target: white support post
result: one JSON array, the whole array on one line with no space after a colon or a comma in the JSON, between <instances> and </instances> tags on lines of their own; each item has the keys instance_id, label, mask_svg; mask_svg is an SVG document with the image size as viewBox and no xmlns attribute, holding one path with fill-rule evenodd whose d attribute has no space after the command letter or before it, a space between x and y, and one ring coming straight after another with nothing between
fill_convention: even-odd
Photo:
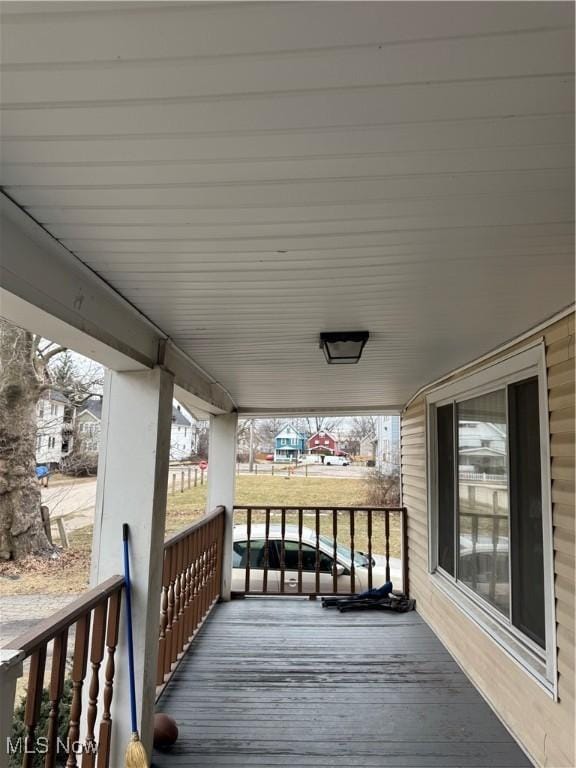
<instances>
[{"instance_id":1,"label":"white support post","mask_svg":"<svg viewBox=\"0 0 576 768\"><path fill-rule=\"evenodd\" d=\"M112 575L123 573L122 544L122 523L130 525L130 548L137 718L141 739L150 759L151 755L158 645L159 616L169 459L173 385L173 376L159 368L142 372L109 372L106 378L102 424L102 440L98 473L91 581L93 586ZM116 654L117 663L112 706L113 730L111 766L124 765L124 752L131 735L127 649L125 642L125 622L124 603L119 644Z\"/></svg>"},{"instance_id":2,"label":"white support post","mask_svg":"<svg viewBox=\"0 0 576 768\"><path fill-rule=\"evenodd\" d=\"M221 594L222 600L230 600L231 594L233 527L233 514L236 467L236 446L238 417L236 412L227 414L211 416L210 421L209 450L209 464L207 506L207 511L212 511L216 506L223 505L226 509Z\"/></svg>"}]
</instances>

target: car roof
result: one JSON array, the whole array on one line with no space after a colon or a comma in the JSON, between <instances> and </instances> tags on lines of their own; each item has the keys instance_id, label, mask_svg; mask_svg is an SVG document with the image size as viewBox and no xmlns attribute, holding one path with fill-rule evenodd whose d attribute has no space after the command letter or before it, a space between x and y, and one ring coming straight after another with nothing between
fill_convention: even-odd
<instances>
[{"instance_id":1,"label":"car roof","mask_svg":"<svg viewBox=\"0 0 576 768\"><path fill-rule=\"evenodd\" d=\"M250 540L266 539L266 528L265 524L252 524L250 531ZM233 537L234 541L242 541L247 539L247 525L234 525L233 532ZM297 525L287 524L285 527L285 539L299 541L299 530ZM307 543L312 542L315 546L316 540L316 532L308 527L302 526L302 541ZM282 529L280 524L273 523L269 527L268 539L282 539Z\"/></svg>"}]
</instances>

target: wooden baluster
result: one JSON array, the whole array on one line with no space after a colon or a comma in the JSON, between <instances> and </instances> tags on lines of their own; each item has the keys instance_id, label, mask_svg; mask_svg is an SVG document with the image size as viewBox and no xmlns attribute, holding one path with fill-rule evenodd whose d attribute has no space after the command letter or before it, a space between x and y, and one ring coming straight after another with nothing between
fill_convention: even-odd
<instances>
[{"instance_id":1,"label":"wooden baluster","mask_svg":"<svg viewBox=\"0 0 576 768\"><path fill-rule=\"evenodd\" d=\"M205 570L204 587L204 597L203 608L204 608L203 617L207 614L210 602L210 533L209 524L204 526L204 566Z\"/></svg>"},{"instance_id":2,"label":"wooden baluster","mask_svg":"<svg viewBox=\"0 0 576 768\"><path fill-rule=\"evenodd\" d=\"M177 645L178 656L182 651L185 643L184 632L184 620L185 616L184 611L186 593L185 574L186 563L185 562L185 551L184 547L185 541L183 540L178 543L179 563L178 568L180 575L179 579L180 585L180 595L178 621L178 647Z\"/></svg>"},{"instance_id":3,"label":"wooden baluster","mask_svg":"<svg viewBox=\"0 0 576 768\"><path fill-rule=\"evenodd\" d=\"M280 563L280 593L285 593L285 545L286 523L286 511L283 507L281 510L281 540Z\"/></svg>"},{"instance_id":4,"label":"wooden baluster","mask_svg":"<svg viewBox=\"0 0 576 768\"><path fill-rule=\"evenodd\" d=\"M174 611L172 629L172 641L171 658L172 662L176 661L180 650L180 621L181 599L181 550L179 542L174 545L174 561L175 565L174 572Z\"/></svg>"},{"instance_id":5,"label":"wooden baluster","mask_svg":"<svg viewBox=\"0 0 576 768\"><path fill-rule=\"evenodd\" d=\"M32 654L28 679L28 685L24 721L26 729L24 744L25 749L21 768L32 768L36 749L36 729L40 712L46 657L46 644L43 644ZM6 745L2 745L3 750Z\"/></svg>"},{"instance_id":6,"label":"wooden baluster","mask_svg":"<svg viewBox=\"0 0 576 768\"><path fill-rule=\"evenodd\" d=\"M372 510L368 508L367 515L367 528L368 558L368 589L373 589L373 568L372 545Z\"/></svg>"},{"instance_id":7,"label":"wooden baluster","mask_svg":"<svg viewBox=\"0 0 576 768\"><path fill-rule=\"evenodd\" d=\"M251 508L247 508L247 531L246 554L246 562L245 585L245 592L247 595L250 591L250 581L251 551L251 520L252 512Z\"/></svg>"},{"instance_id":8,"label":"wooden baluster","mask_svg":"<svg viewBox=\"0 0 576 768\"><path fill-rule=\"evenodd\" d=\"M185 594L184 621L184 640L187 645L192 635L191 624L191 601L192 597L191 592L191 558L190 554L191 550L191 535L188 535L184 541Z\"/></svg>"},{"instance_id":9,"label":"wooden baluster","mask_svg":"<svg viewBox=\"0 0 576 768\"><path fill-rule=\"evenodd\" d=\"M389 511L387 508L385 511L385 554L386 564L385 577L387 582L390 581L390 538L389 515Z\"/></svg>"},{"instance_id":10,"label":"wooden baluster","mask_svg":"<svg viewBox=\"0 0 576 768\"><path fill-rule=\"evenodd\" d=\"M351 593L355 593L355 523L355 511L353 508L350 512L350 542L351 558L350 581L350 589Z\"/></svg>"},{"instance_id":11,"label":"wooden baluster","mask_svg":"<svg viewBox=\"0 0 576 768\"><path fill-rule=\"evenodd\" d=\"M212 520L206 527L206 537L207 541L206 548L206 569L207 573L206 577L207 581L206 586L206 602L207 610L209 610L212 600L213 563L212 560Z\"/></svg>"},{"instance_id":12,"label":"wooden baluster","mask_svg":"<svg viewBox=\"0 0 576 768\"><path fill-rule=\"evenodd\" d=\"M224 522L224 513L221 513L218 518L217 531L216 556L217 567L216 568L216 595L220 597L221 591L223 560L223 544Z\"/></svg>"},{"instance_id":13,"label":"wooden baluster","mask_svg":"<svg viewBox=\"0 0 576 768\"><path fill-rule=\"evenodd\" d=\"M193 569L192 573L193 601L193 631L195 632L199 623L199 534L198 530L194 530L192 538L192 554Z\"/></svg>"},{"instance_id":14,"label":"wooden baluster","mask_svg":"<svg viewBox=\"0 0 576 768\"><path fill-rule=\"evenodd\" d=\"M177 545L173 545L171 548L171 586L169 590L169 608L171 602L171 644L169 649L170 669L175 661L177 654L176 650L177 646L178 630L178 603L179 593L178 555Z\"/></svg>"},{"instance_id":15,"label":"wooden baluster","mask_svg":"<svg viewBox=\"0 0 576 768\"><path fill-rule=\"evenodd\" d=\"M203 526L201 531L202 551L202 612L201 616L203 621L208 609L208 570L207 547L207 526Z\"/></svg>"},{"instance_id":16,"label":"wooden baluster","mask_svg":"<svg viewBox=\"0 0 576 768\"><path fill-rule=\"evenodd\" d=\"M208 600L210 607L215 599L215 571L216 567L215 552L215 526L216 520L211 520L209 528L209 600Z\"/></svg>"},{"instance_id":17,"label":"wooden baluster","mask_svg":"<svg viewBox=\"0 0 576 768\"><path fill-rule=\"evenodd\" d=\"M52 768L56 765L58 730L58 720L60 701L63 693L68 635L68 628L65 628L54 640L49 694L50 708L48 719L47 742L47 750L44 764L46 768Z\"/></svg>"},{"instance_id":18,"label":"wooden baluster","mask_svg":"<svg viewBox=\"0 0 576 768\"><path fill-rule=\"evenodd\" d=\"M107 602L97 606L94 610L92 628L91 649L90 654L91 674L87 713L87 725L84 751L82 758L82 768L92 768L95 763L95 752L97 748L95 737L95 727L97 712L99 688L99 671L103 657L106 631Z\"/></svg>"},{"instance_id":19,"label":"wooden baluster","mask_svg":"<svg viewBox=\"0 0 576 768\"><path fill-rule=\"evenodd\" d=\"M175 605L174 585L175 579L175 551L172 545L166 551L166 555L168 559L169 582L168 586L167 603L167 615L166 640L164 658L164 675L170 672L173 660L172 654L173 642L173 624Z\"/></svg>"},{"instance_id":20,"label":"wooden baluster","mask_svg":"<svg viewBox=\"0 0 576 768\"><path fill-rule=\"evenodd\" d=\"M198 532L198 627L202 621L204 614L204 532L202 528Z\"/></svg>"},{"instance_id":21,"label":"wooden baluster","mask_svg":"<svg viewBox=\"0 0 576 768\"><path fill-rule=\"evenodd\" d=\"M333 592L338 594L338 584L337 561L337 547L338 527L337 510L332 508L333 536L333 570L332 574L333 580Z\"/></svg>"},{"instance_id":22,"label":"wooden baluster","mask_svg":"<svg viewBox=\"0 0 576 768\"><path fill-rule=\"evenodd\" d=\"M402 508L401 512L402 534L402 579L403 583L402 588L403 593L408 597L409 595L409 563L408 540L408 514L406 508Z\"/></svg>"},{"instance_id":23,"label":"wooden baluster","mask_svg":"<svg viewBox=\"0 0 576 768\"><path fill-rule=\"evenodd\" d=\"M104 673L103 710L99 731L97 762L98 768L109 768L112 721L111 716L111 706L113 695L113 686L115 671L115 654L118 641L122 590L117 590L109 599L108 612L108 620L106 636L107 659Z\"/></svg>"},{"instance_id":24,"label":"wooden baluster","mask_svg":"<svg viewBox=\"0 0 576 768\"><path fill-rule=\"evenodd\" d=\"M302 593L302 583L303 559L302 544L303 522L303 513L301 508L298 511L298 580L297 589L298 593Z\"/></svg>"},{"instance_id":25,"label":"wooden baluster","mask_svg":"<svg viewBox=\"0 0 576 768\"><path fill-rule=\"evenodd\" d=\"M159 639L158 655L156 684L160 685L164 682L165 666L166 644L167 643L166 632L168 624L168 591L170 580L170 566L169 551L164 552L162 583L162 588L160 606L160 616Z\"/></svg>"},{"instance_id":26,"label":"wooden baluster","mask_svg":"<svg viewBox=\"0 0 576 768\"><path fill-rule=\"evenodd\" d=\"M315 540L316 552L315 575L315 593L320 594L320 510L316 508L315 515Z\"/></svg>"},{"instance_id":27,"label":"wooden baluster","mask_svg":"<svg viewBox=\"0 0 576 768\"><path fill-rule=\"evenodd\" d=\"M74 751L74 745L79 741L80 733L80 720L82 708L82 690L87 667L90 618L90 613L78 619L76 624L74 652L72 670L72 686L73 690L70 714L70 722L68 734L68 756L65 768L76 768L77 764L76 755Z\"/></svg>"},{"instance_id":28,"label":"wooden baluster","mask_svg":"<svg viewBox=\"0 0 576 768\"><path fill-rule=\"evenodd\" d=\"M268 589L268 585L269 555L269 544L270 522L270 509L266 509L265 514L265 539L264 560L263 567L264 565L263 580L263 592L267 593Z\"/></svg>"}]
</instances>

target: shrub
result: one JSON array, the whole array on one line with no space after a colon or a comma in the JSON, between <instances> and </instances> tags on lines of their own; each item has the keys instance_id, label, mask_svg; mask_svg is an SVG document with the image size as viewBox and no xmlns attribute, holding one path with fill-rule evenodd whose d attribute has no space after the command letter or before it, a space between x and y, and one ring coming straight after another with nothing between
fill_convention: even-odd
<instances>
[{"instance_id":1,"label":"shrub","mask_svg":"<svg viewBox=\"0 0 576 768\"><path fill-rule=\"evenodd\" d=\"M367 490L366 493L366 505L374 507L397 507L400 503L400 477L398 472L385 474L375 469L370 473L366 479Z\"/></svg>"},{"instance_id":2,"label":"shrub","mask_svg":"<svg viewBox=\"0 0 576 768\"><path fill-rule=\"evenodd\" d=\"M65 678L63 692L60 702L58 718L58 735L63 743L67 743L72 697L72 682L70 678ZM26 695L15 708L11 739L14 746L21 738L21 744L25 745L26 728L24 719L25 715ZM49 692L45 687L42 692L41 704L38 722L35 732L35 737L47 736L50 709ZM43 768L46 756L39 751L33 755L30 764L31 768ZM9 768L21 768L24 753L18 752L10 756ZM56 766L66 766L67 755L62 749L56 756Z\"/></svg>"}]
</instances>

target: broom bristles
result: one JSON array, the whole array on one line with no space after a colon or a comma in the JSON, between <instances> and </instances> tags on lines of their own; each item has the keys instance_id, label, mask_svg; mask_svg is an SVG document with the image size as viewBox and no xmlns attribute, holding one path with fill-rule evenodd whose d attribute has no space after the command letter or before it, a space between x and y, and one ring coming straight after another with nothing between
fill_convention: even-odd
<instances>
[{"instance_id":1,"label":"broom bristles","mask_svg":"<svg viewBox=\"0 0 576 768\"><path fill-rule=\"evenodd\" d=\"M140 740L138 733L132 733L131 741L129 743L126 750L125 759L125 768L149 768L148 758L145 749Z\"/></svg>"}]
</instances>

